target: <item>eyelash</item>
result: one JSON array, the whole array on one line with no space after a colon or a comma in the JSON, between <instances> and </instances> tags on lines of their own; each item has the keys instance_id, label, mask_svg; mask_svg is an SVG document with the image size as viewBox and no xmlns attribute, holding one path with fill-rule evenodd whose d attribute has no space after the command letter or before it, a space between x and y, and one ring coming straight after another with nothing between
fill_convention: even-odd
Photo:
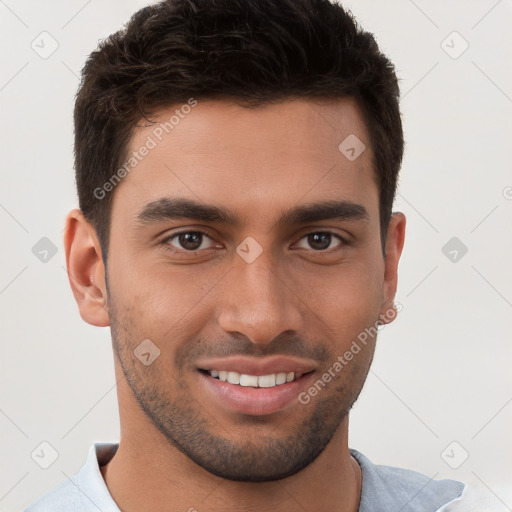
<instances>
[{"instance_id":1,"label":"eyelash","mask_svg":"<svg viewBox=\"0 0 512 512\"><path fill-rule=\"evenodd\" d=\"M163 239L161 243L164 247L172 252L193 255L200 253L202 251L206 251L209 249L195 250L177 249L169 245L169 242L183 234L192 233L199 234L212 240L213 240L206 232L199 230L185 230L173 234ZM305 234L299 239L301 240L313 234L328 234L336 238L341 242L341 246L345 246L349 245L349 242L336 233L328 230L321 230L319 231L312 231ZM333 249L316 250L312 249L313 253L322 254L333 251Z\"/></svg>"}]
</instances>

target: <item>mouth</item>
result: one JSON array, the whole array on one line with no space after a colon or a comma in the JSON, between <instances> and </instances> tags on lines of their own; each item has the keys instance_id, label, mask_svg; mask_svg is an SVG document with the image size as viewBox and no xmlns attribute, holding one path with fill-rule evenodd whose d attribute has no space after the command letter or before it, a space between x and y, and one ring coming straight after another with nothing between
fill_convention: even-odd
<instances>
[{"instance_id":1,"label":"mouth","mask_svg":"<svg viewBox=\"0 0 512 512\"><path fill-rule=\"evenodd\" d=\"M198 367L202 389L200 393L208 398L208 402L214 406L217 413L223 411L228 414L237 413L252 415L269 415L300 404L297 397L309 384L315 373L316 367L315 362L286 357L261 358L233 357L226 359L220 359L200 362Z\"/></svg>"},{"instance_id":2,"label":"mouth","mask_svg":"<svg viewBox=\"0 0 512 512\"><path fill-rule=\"evenodd\" d=\"M231 371L212 369L214 370L200 370L203 372L218 380L243 387L264 388L271 388L295 381L301 377L304 373L286 372L282 372L263 375L253 375L242 373L242 374L235 371Z\"/></svg>"}]
</instances>

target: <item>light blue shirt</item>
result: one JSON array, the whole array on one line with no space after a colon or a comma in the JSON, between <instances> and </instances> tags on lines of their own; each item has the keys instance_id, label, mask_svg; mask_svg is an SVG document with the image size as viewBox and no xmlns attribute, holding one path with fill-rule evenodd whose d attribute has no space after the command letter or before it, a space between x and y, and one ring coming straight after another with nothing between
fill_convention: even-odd
<instances>
[{"instance_id":1,"label":"light blue shirt","mask_svg":"<svg viewBox=\"0 0 512 512\"><path fill-rule=\"evenodd\" d=\"M350 452L362 469L362 488L359 512L448 512L446 505L460 498L465 488L463 483L452 480L434 480L420 473L410 470L374 464L360 452L351 449ZM24 512L121 512L110 494L100 471L100 467L110 461L117 451L118 443L95 443L90 446L86 462L79 471L70 478L53 488L30 505Z\"/></svg>"}]
</instances>

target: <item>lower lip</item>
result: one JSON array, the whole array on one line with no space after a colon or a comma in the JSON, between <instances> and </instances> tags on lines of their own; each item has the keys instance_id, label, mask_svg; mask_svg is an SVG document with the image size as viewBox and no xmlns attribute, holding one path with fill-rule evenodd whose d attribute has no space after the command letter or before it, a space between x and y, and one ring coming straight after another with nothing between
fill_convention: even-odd
<instances>
[{"instance_id":1,"label":"lower lip","mask_svg":"<svg viewBox=\"0 0 512 512\"><path fill-rule=\"evenodd\" d=\"M313 376L314 372L310 372L291 382L268 388L262 388L246 387L229 383L212 377L208 373L199 372L202 381L209 397L211 397L216 404L233 412L242 413L252 415L267 415L280 411L294 402L298 402L298 396L307 386Z\"/></svg>"}]
</instances>

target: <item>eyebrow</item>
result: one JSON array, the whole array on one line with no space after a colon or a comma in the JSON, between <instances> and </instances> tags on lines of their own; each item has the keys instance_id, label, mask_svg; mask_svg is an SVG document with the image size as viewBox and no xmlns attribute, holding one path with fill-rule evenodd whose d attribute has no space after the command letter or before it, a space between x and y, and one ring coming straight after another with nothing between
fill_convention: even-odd
<instances>
[{"instance_id":1,"label":"eyebrow","mask_svg":"<svg viewBox=\"0 0 512 512\"><path fill-rule=\"evenodd\" d=\"M241 219L227 208L201 203L190 199L164 197L145 204L135 216L136 227L142 227L146 225L171 220L188 219L206 222L214 222L237 226L241 224ZM329 200L292 207L285 211L277 221L282 224L297 224L334 219L341 220L359 220L370 221L367 209L363 205L344 200Z\"/></svg>"}]
</instances>

